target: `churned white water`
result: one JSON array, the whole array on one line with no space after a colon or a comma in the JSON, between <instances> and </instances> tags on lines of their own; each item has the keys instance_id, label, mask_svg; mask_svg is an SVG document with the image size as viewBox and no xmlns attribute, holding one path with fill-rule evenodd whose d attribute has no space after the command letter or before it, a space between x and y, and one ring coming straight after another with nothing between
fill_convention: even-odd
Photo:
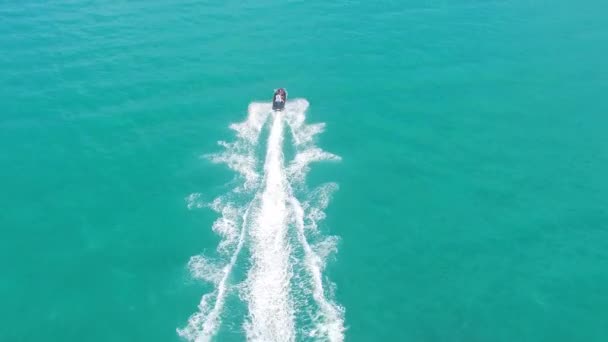
<instances>
[{"instance_id":1,"label":"churned white water","mask_svg":"<svg viewBox=\"0 0 608 342\"><path fill-rule=\"evenodd\" d=\"M235 295L246 303L247 311L239 323L248 341L277 341L314 340L343 341L344 309L333 301L327 287L331 285L324 278L323 271L327 255L336 249L336 237L321 235L316 224L325 217L323 210L328 205L331 192L337 189L337 184L329 183L310 191L305 189L305 177L311 163L326 160L338 161L339 157L314 146L313 136L323 131L324 124L304 124L308 101L301 99L288 102L283 112L273 112L267 103L251 103L247 121L230 126L237 132L237 139L232 143L220 142L224 152L208 156L213 162L225 164L239 175L242 182L228 193L209 203L202 203L199 193L194 193L185 198L189 209L209 207L221 215L211 228L222 237L215 258L201 255L193 256L188 264L193 276L214 284L214 291L203 295L197 312L191 316L186 327L178 330L179 335L191 341L210 341L222 328L222 317L228 296ZM257 147L264 142L259 138L266 124L269 130L262 167L258 166ZM231 283L231 276L237 264L245 262L247 276L243 283ZM291 133L296 154L292 161L285 161L285 133ZM249 253L249 259L238 258L245 247ZM299 200L295 192L296 187L303 190ZM242 201L244 193L249 200Z\"/></svg>"}]
</instances>

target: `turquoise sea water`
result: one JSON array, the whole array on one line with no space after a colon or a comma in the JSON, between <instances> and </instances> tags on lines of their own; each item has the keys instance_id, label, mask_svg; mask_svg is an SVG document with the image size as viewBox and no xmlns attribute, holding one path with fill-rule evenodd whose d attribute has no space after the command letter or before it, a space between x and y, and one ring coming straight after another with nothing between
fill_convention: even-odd
<instances>
[{"instance_id":1,"label":"turquoise sea water","mask_svg":"<svg viewBox=\"0 0 608 342\"><path fill-rule=\"evenodd\" d=\"M291 97L309 101L306 122L326 124L325 131L315 137L315 145L340 157L341 161L313 163L306 179L309 189L329 181L338 185L318 226L324 236L337 236L336 252L328 256L323 274L328 297L344 309L345 341L608 341L608 122L607 1L376 1L225 1L29 1L0 3L0 267L0 341L176 341L203 296L215 287L192 277L187 261L200 253L224 260L214 252L221 238L210 229L219 215L208 208L188 209L186 198L195 193L205 203L232 190L237 173L200 156L222 151L216 141L236 139L230 123L245 121L250 102L269 101L274 88L285 86ZM244 340L247 308L234 294L229 299L216 340ZM235 272L243 276L247 269L248 244ZM264 164L266 142L261 142L254 155ZM299 315L296 329L305 324ZM286 158L294 153L285 147Z\"/></svg>"}]
</instances>

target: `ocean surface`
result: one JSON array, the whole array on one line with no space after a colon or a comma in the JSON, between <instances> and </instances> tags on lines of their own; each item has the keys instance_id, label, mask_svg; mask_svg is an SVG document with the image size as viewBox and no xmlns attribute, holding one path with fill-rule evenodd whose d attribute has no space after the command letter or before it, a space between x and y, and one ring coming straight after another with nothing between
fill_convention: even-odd
<instances>
[{"instance_id":1,"label":"ocean surface","mask_svg":"<svg viewBox=\"0 0 608 342\"><path fill-rule=\"evenodd\" d=\"M449 342L608 341L608 2L602 0L572 1L491 0L415 1L236 1L154 0L150 1L8 0L0 6L0 341L444 341ZM271 113L270 102L274 88L285 87L290 95L285 112Z\"/></svg>"}]
</instances>

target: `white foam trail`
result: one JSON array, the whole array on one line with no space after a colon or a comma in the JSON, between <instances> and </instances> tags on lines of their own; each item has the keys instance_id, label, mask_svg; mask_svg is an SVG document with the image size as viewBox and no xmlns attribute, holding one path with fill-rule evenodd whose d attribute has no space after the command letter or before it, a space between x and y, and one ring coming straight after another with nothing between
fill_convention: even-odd
<instances>
[{"instance_id":1,"label":"white foam trail","mask_svg":"<svg viewBox=\"0 0 608 342\"><path fill-rule=\"evenodd\" d=\"M294 159L291 163L287 171L289 175L293 182L298 182L302 181L306 174L310 169L309 164L319 161L326 161L330 160L335 161L339 161L340 157L330 153L324 151L319 148L315 147L310 148L305 150L297 153Z\"/></svg>"},{"instance_id":2,"label":"white foam trail","mask_svg":"<svg viewBox=\"0 0 608 342\"><path fill-rule=\"evenodd\" d=\"M306 236L306 228L317 234L317 222L325 217L323 210L328 205L329 193L338 188L335 184L328 184L317 189L313 194L319 197L316 202L305 203L309 214L305 214L305 208L295 196L291 187L293 183L303 182L306 174L309 170L309 164L313 162L328 160L338 161L340 157L324 151L317 147L311 146L315 135L323 131L324 125L320 124L310 125L304 125L305 117L304 113L308 106L308 102L301 102L298 111L291 112L291 118L287 120L294 138L297 153L288 170L291 177L290 192L289 199L292 219L296 229L298 240L304 251L304 264L311 279L312 294L319 311L314 313L312 319L314 326L308 332L308 336L315 339L323 338L333 342L341 342L344 338L344 324L343 319L344 309L331 301L326 295L324 290L322 272L325 266L324 260L331 251L335 250L336 238L328 237L317 244L317 252L310 244ZM306 219L310 222L308 226L304 224Z\"/></svg>"},{"instance_id":3,"label":"white foam trail","mask_svg":"<svg viewBox=\"0 0 608 342\"><path fill-rule=\"evenodd\" d=\"M258 144L259 135L264 124L268 117L270 105L263 103L251 103L248 109L248 116L247 120L241 123L230 124L230 128L237 132L237 140L230 143L223 141L218 142L220 146L224 146L225 152L218 154L214 154L207 156L215 163L225 163L230 168L239 173L246 180L242 188L238 188L233 191L239 192L253 189L257 187L259 179L259 174L256 170L257 159L255 153L255 148Z\"/></svg>"},{"instance_id":4,"label":"white foam trail","mask_svg":"<svg viewBox=\"0 0 608 342\"><path fill-rule=\"evenodd\" d=\"M212 229L222 236L222 241L218 247L219 254L227 254L233 246L232 253L229 260L224 267L218 267L202 255L192 257L189 263L190 269L194 276L214 283L216 287L214 291L203 296L199 305L199 311L191 316L186 327L177 331L179 335L191 341L203 342L210 341L217 331L220 324L220 317L229 288L228 279L235 265L246 238L246 229L251 207L255 201L251 202L242 213L242 221L239 232L238 216L241 211L230 203L224 203L224 199L220 196L209 207L223 214L214 224ZM243 186L235 188L232 192L240 192L254 187L258 180L259 176L255 170L256 159L255 150L262 127L268 116L268 105L252 103L249 107L248 119L242 123L229 126L237 132L238 139L234 143L219 142L226 149L223 153L209 156L214 163L225 163L232 169L238 172L244 179ZM189 195L187 199L189 209L202 206L199 193Z\"/></svg>"},{"instance_id":5,"label":"white foam trail","mask_svg":"<svg viewBox=\"0 0 608 342\"><path fill-rule=\"evenodd\" d=\"M178 330L180 335L194 341L201 342L210 341L213 336L217 331L219 325L220 315L223 308L227 292L229 288L228 283L228 279L236 263L239 253L243 246L245 239L245 229L242 228L236 249L232 255L228 264L221 269L221 277L217 283L217 287L215 296L215 300L211 309L209 304L210 298L206 295L204 296L199 307L200 311L192 316L189 320L188 327L184 330ZM205 266L205 259L200 257L195 260L194 267L200 268ZM246 227L246 222L248 217L249 211L244 214L243 220L244 222L243 227ZM217 276L211 276L211 279L217 279Z\"/></svg>"},{"instance_id":6,"label":"white foam trail","mask_svg":"<svg viewBox=\"0 0 608 342\"><path fill-rule=\"evenodd\" d=\"M326 337L331 341L343 341L343 335L344 329L342 316L344 311L339 307L327 299L323 289L322 272L324 265L323 257L315 252L307 241L304 229L304 211L300 203L295 197L291 197L290 200L294 216L294 219L297 230L298 239L304 250L305 264L308 272L312 279L312 288L314 300L321 310L313 319L315 327L309 332L309 336L317 338ZM335 242L331 240L324 240L326 247L324 252L328 252L335 247Z\"/></svg>"},{"instance_id":7,"label":"white foam trail","mask_svg":"<svg viewBox=\"0 0 608 342\"><path fill-rule=\"evenodd\" d=\"M295 341L294 316L294 310L291 303L289 286L292 275L289 262L290 248L287 238L287 180L283 163L283 153L282 149L283 135L283 113L275 113L269 138L264 168L265 174L265 185L262 195L260 210L257 215L255 228L250 231L251 240L252 264L248 277L248 294L249 321L246 325L247 338L251 341Z\"/></svg>"},{"instance_id":8,"label":"white foam trail","mask_svg":"<svg viewBox=\"0 0 608 342\"><path fill-rule=\"evenodd\" d=\"M296 99L286 108L288 114L286 120L291 130L296 147L311 143L315 135L321 133L325 127L325 123L309 124L304 124L305 118L306 118L305 114L310 104L304 99Z\"/></svg>"},{"instance_id":9,"label":"white foam trail","mask_svg":"<svg viewBox=\"0 0 608 342\"><path fill-rule=\"evenodd\" d=\"M192 257L189 264L193 276L213 283L216 290L202 297L198 312L190 317L187 327L177 332L182 336L192 341L210 341L218 331L226 298L234 286L241 288L249 311L244 327L248 341L295 341L301 332L305 332L304 339L326 340L340 342L344 339L343 308L332 301L325 287L323 273L326 256L336 249L337 237L320 237L316 223L325 217L324 210L329 201L329 193L338 187L334 184L327 184L306 195L309 199L302 204L296 197L294 186L305 190L304 180L311 162L326 160L339 160L339 157L313 146L313 137L324 130L324 124L304 125L308 101L301 99L287 102L286 111L273 113L262 175L257 170L256 150L262 128L269 117L270 104L253 103L249 107L249 115L245 122L229 126L237 132L237 140L231 143L219 142L226 149L223 153L210 155L212 161L226 164L241 176L243 183L227 194L206 205L200 200L201 194L195 193L185 198L189 209L208 206L222 215L213 225L213 230L221 236L222 240L217 249L219 254L228 258L223 266L202 256ZM245 282L241 285L230 284L229 280L242 249L249 246L251 264ZM297 150L294 158L286 167L283 152L285 122L289 127ZM296 329L296 316L305 312L309 318L307 326ZM254 198L245 205L238 205L243 199L233 200L233 194L248 194ZM309 242L312 237L316 243Z\"/></svg>"},{"instance_id":10,"label":"white foam trail","mask_svg":"<svg viewBox=\"0 0 608 342\"><path fill-rule=\"evenodd\" d=\"M305 119L305 113L309 105L307 101L303 99L297 99L288 111L288 115L286 120L290 128L294 141L297 153L294 159L288 168L288 174L292 182L302 182L306 174L310 169L309 164L319 161L340 161L340 157L322 150L312 144L315 135L322 133L326 125L322 123L312 124L308 125L304 123Z\"/></svg>"}]
</instances>

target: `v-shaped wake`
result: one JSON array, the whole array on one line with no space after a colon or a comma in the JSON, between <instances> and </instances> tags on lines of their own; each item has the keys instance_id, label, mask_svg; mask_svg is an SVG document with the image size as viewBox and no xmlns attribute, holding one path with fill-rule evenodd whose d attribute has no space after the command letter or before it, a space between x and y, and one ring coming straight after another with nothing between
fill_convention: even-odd
<instances>
[{"instance_id":1,"label":"v-shaped wake","mask_svg":"<svg viewBox=\"0 0 608 342\"><path fill-rule=\"evenodd\" d=\"M203 296L197 312L191 316L186 327L177 331L181 336L192 341L210 341L221 329L222 318L228 297L236 294L246 304L247 312L242 313L242 326L248 341L343 340L343 308L331 300L323 274L326 255L335 249L336 238L322 236L317 229L317 222L324 218L323 210L327 206L330 193L338 187L331 182L312 191L306 190L304 179L310 163L323 160L340 160L337 156L323 151L313 144L313 136L323 130L323 124L309 125L304 124L308 103L305 99L288 102L283 112L272 112L269 104L255 103L250 105L248 118L244 123L230 125L237 133L237 140L232 143L219 142L225 148L224 152L211 156L212 161L226 164L238 173L242 183L227 194L218 198L208 206L222 214L212 228L223 238L218 248L219 262L203 256L192 256L189 265L194 276L212 282L215 288L213 292ZM263 127L267 122L270 126L263 166L259 171L256 153ZM284 144L287 125L292 135L296 154L290 163L285 163ZM246 275L243 281L235 283L233 274L238 266L246 268ZM205 206L199 201L200 194L193 194L188 197L188 208ZM250 253L247 261L240 257L245 249ZM297 198L296 189L303 200Z\"/></svg>"}]
</instances>

